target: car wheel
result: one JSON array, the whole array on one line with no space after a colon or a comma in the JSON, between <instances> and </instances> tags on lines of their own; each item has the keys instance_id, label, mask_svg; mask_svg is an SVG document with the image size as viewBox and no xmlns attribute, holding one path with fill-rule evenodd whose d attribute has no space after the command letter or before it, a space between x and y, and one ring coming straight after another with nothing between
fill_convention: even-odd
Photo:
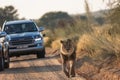
<instances>
[{"instance_id":1,"label":"car wheel","mask_svg":"<svg viewBox=\"0 0 120 80\"><path fill-rule=\"evenodd\" d=\"M41 51L37 52L37 58L45 58L45 52L46 54L45 49L45 48Z\"/></svg>"},{"instance_id":2,"label":"car wheel","mask_svg":"<svg viewBox=\"0 0 120 80\"><path fill-rule=\"evenodd\" d=\"M4 66L5 68L9 68L9 66L10 60L8 56L4 61Z\"/></svg>"},{"instance_id":3,"label":"car wheel","mask_svg":"<svg viewBox=\"0 0 120 80\"><path fill-rule=\"evenodd\" d=\"M3 71L4 69L4 62L3 57L0 57L0 71Z\"/></svg>"},{"instance_id":4,"label":"car wheel","mask_svg":"<svg viewBox=\"0 0 120 80\"><path fill-rule=\"evenodd\" d=\"M5 51L4 64L4 68L9 68L10 59L9 54L9 50L7 50Z\"/></svg>"}]
</instances>

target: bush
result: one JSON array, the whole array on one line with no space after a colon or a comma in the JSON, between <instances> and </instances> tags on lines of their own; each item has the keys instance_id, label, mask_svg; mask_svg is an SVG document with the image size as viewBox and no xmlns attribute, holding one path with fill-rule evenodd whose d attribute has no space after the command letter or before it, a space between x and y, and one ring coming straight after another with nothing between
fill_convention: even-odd
<instances>
[{"instance_id":1,"label":"bush","mask_svg":"<svg viewBox=\"0 0 120 80\"><path fill-rule=\"evenodd\" d=\"M84 54L85 54L92 57L97 58L99 59L101 56L97 56L101 54L102 54L102 57L103 57L107 55L108 54L113 54L117 56L118 59L120 55L120 48L119 50L120 44L120 39L119 41L120 35L115 34L113 34L117 36L111 36L109 33L110 28L111 30L111 26L109 25L105 25L107 26L99 27L94 27L93 31L94 29L93 33L89 34L85 34L81 36L77 45L77 50L78 56L80 56Z\"/></svg>"}]
</instances>

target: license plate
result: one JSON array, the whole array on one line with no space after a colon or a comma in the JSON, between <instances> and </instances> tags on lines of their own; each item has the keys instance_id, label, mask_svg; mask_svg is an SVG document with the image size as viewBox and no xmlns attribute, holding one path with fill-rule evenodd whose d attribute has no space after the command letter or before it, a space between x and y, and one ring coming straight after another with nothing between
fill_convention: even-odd
<instances>
[{"instance_id":1,"label":"license plate","mask_svg":"<svg viewBox=\"0 0 120 80\"><path fill-rule=\"evenodd\" d=\"M29 46L24 45L22 46L17 46L18 49L27 48Z\"/></svg>"}]
</instances>

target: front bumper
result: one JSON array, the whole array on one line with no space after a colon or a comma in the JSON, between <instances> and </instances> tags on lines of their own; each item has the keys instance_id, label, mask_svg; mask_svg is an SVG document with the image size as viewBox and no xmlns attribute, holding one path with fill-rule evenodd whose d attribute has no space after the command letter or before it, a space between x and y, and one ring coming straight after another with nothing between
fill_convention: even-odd
<instances>
[{"instance_id":1,"label":"front bumper","mask_svg":"<svg viewBox=\"0 0 120 80\"><path fill-rule=\"evenodd\" d=\"M35 47L22 49L9 49L9 53L13 53L22 52L28 52L33 51L31 52L36 51L40 51L44 49L44 47L42 46L40 47Z\"/></svg>"},{"instance_id":2,"label":"front bumper","mask_svg":"<svg viewBox=\"0 0 120 80\"><path fill-rule=\"evenodd\" d=\"M44 47L42 43L37 43L39 44L32 44L24 45L14 46L10 46L9 49L9 54L14 53L27 52L31 52L40 51L44 49ZM26 46L28 47L19 48L17 48L21 46Z\"/></svg>"}]
</instances>

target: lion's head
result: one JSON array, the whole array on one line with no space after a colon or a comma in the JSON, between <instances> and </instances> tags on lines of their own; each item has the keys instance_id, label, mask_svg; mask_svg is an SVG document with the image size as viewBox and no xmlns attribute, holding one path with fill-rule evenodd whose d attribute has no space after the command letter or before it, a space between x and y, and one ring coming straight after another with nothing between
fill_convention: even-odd
<instances>
[{"instance_id":1,"label":"lion's head","mask_svg":"<svg viewBox=\"0 0 120 80\"><path fill-rule=\"evenodd\" d=\"M74 51L75 50L73 44L72 40L70 39L66 39L68 40L62 40L60 41L61 45L61 52L66 55L71 55Z\"/></svg>"}]
</instances>

